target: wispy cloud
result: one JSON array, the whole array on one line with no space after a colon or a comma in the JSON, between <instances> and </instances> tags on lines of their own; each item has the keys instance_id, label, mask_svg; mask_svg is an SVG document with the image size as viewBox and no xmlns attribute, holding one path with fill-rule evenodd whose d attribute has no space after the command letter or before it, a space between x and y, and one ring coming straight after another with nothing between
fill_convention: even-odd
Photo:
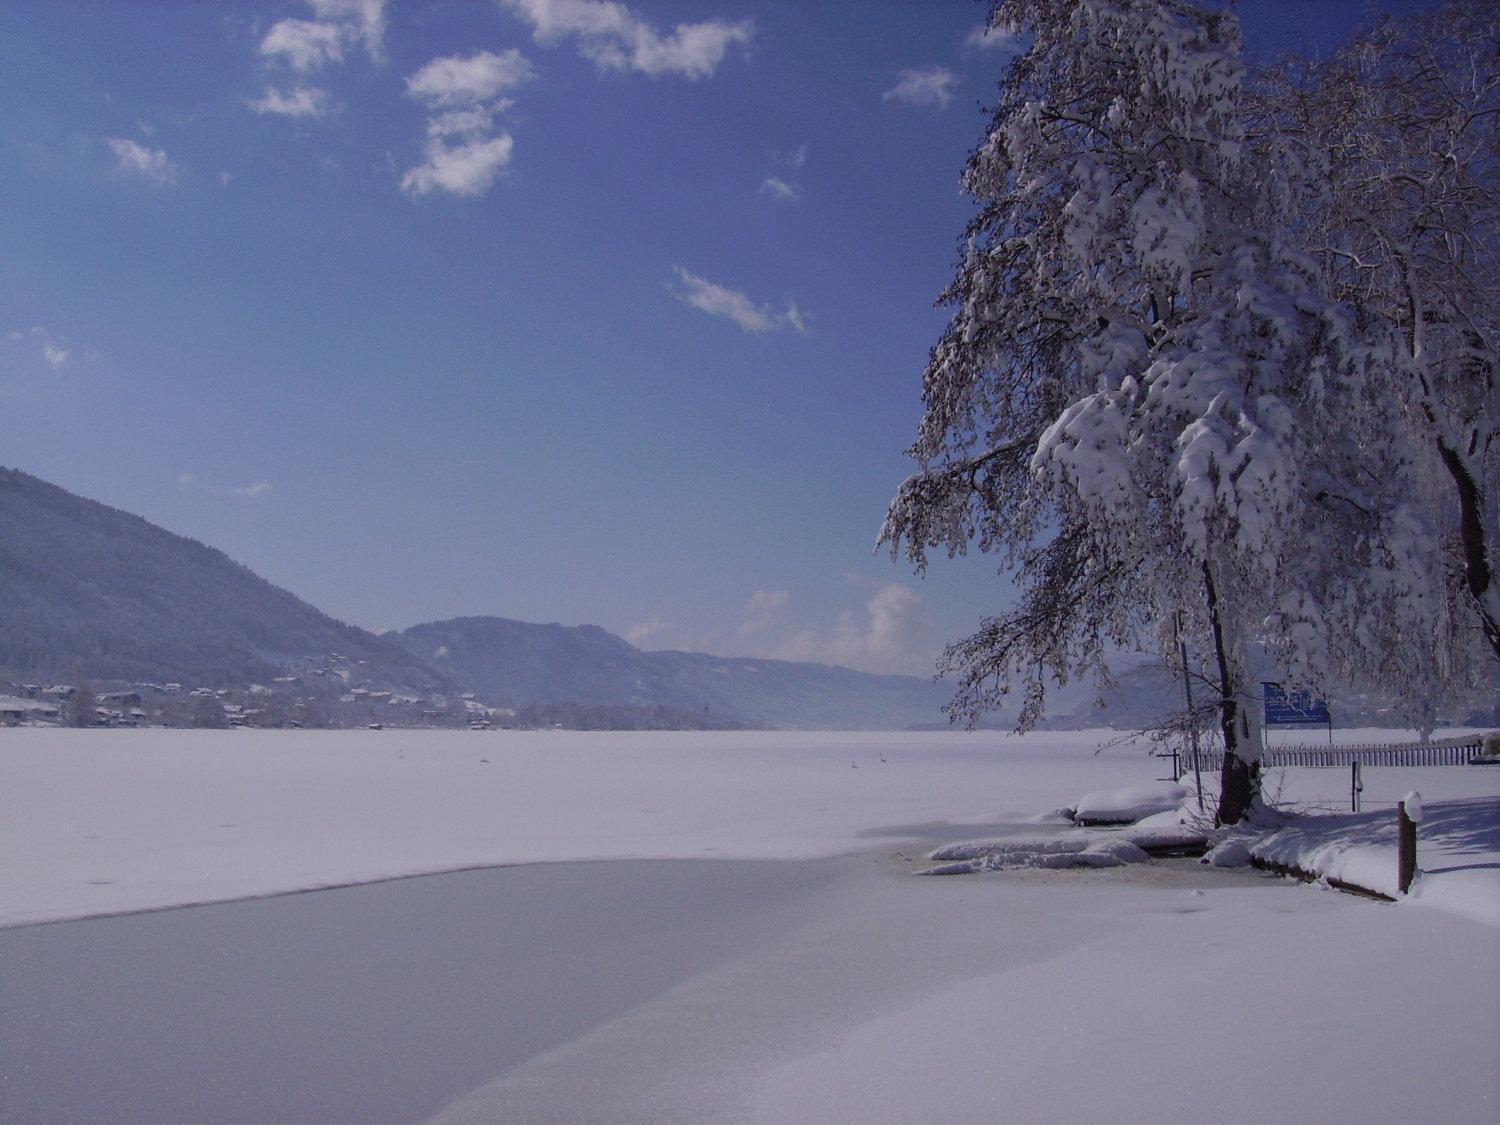
<instances>
[{"instance_id":1,"label":"wispy cloud","mask_svg":"<svg viewBox=\"0 0 1500 1125\"><path fill-rule=\"evenodd\" d=\"M958 76L940 65L921 69L906 68L899 71L896 85L883 93L883 99L897 101L914 106L935 106L943 109L953 101L953 87L958 83Z\"/></svg>"},{"instance_id":2,"label":"wispy cloud","mask_svg":"<svg viewBox=\"0 0 1500 1125\"><path fill-rule=\"evenodd\" d=\"M278 115L297 118L322 117L333 111L332 95L326 90L313 87L297 86L285 91L267 86L261 98L248 101L249 106L257 113Z\"/></svg>"},{"instance_id":3,"label":"wispy cloud","mask_svg":"<svg viewBox=\"0 0 1500 1125\"><path fill-rule=\"evenodd\" d=\"M1015 30L990 26L986 24L980 24L970 30L965 40L965 47L972 50L1004 52L1015 52L1021 49L1020 36Z\"/></svg>"},{"instance_id":4,"label":"wispy cloud","mask_svg":"<svg viewBox=\"0 0 1500 1125\"><path fill-rule=\"evenodd\" d=\"M746 604L744 612L744 620L736 631L739 637L744 638L763 632L774 624L790 600L788 591L772 591L756 590Z\"/></svg>"},{"instance_id":5,"label":"wispy cloud","mask_svg":"<svg viewBox=\"0 0 1500 1125\"><path fill-rule=\"evenodd\" d=\"M624 631L624 639L631 644L639 647L651 638L661 634L670 628L670 624L656 617L651 620L632 626Z\"/></svg>"},{"instance_id":6,"label":"wispy cloud","mask_svg":"<svg viewBox=\"0 0 1500 1125\"><path fill-rule=\"evenodd\" d=\"M510 49L498 54L481 50L467 57L453 56L436 58L406 79L407 93L435 108L453 106L475 106L491 100L502 93L534 79L537 73L531 63L517 50Z\"/></svg>"},{"instance_id":7,"label":"wispy cloud","mask_svg":"<svg viewBox=\"0 0 1500 1125\"><path fill-rule=\"evenodd\" d=\"M386 0L307 0L319 20L328 21L340 26L346 34L359 40L372 60L379 62L384 58L383 44Z\"/></svg>"},{"instance_id":8,"label":"wispy cloud","mask_svg":"<svg viewBox=\"0 0 1500 1125\"><path fill-rule=\"evenodd\" d=\"M801 197L801 189L777 177L771 176L763 180L760 189L761 194L768 195L779 201L795 201Z\"/></svg>"},{"instance_id":9,"label":"wispy cloud","mask_svg":"<svg viewBox=\"0 0 1500 1125\"><path fill-rule=\"evenodd\" d=\"M800 177L800 173L808 159L808 146L804 143L789 152L772 152L771 157L773 172L762 181L759 192L779 202L791 202L800 199L803 193Z\"/></svg>"},{"instance_id":10,"label":"wispy cloud","mask_svg":"<svg viewBox=\"0 0 1500 1125\"><path fill-rule=\"evenodd\" d=\"M269 61L281 63L300 73L312 72L328 64L342 62L346 45L357 42L362 44L370 57L378 61L383 57L384 11L385 0L306 0L316 19L287 18L274 23L259 44L258 53Z\"/></svg>"},{"instance_id":11,"label":"wispy cloud","mask_svg":"<svg viewBox=\"0 0 1500 1125\"><path fill-rule=\"evenodd\" d=\"M242 486L214 484L200 479L197 474L191 471L183 471L177 478L178 487L221 496L232 496L244 499L261 499L273 493L273 484L266 479Z\"/></svg>"},{"instance_id":12,"label":"wispy cloud","mask_svg":"<svg viewBox=\"0 0 1500 1125\"><path fill-rule=\"evenodd\" d=\"M459 196L477 196L487 191L512 160L514 143L511 135L503 133L497 137L467 141L450 146L440 138L430 138L426 145L424 162L406 171L400 182L401 190L416 198L440 190Z\"/></svg>"},{"instance_id":13,"label":"wispy cloud","mask_svg":"<svg viewBox=\"0 0 1500 1125\"><path fill-rule=\"evenodd\" d=\"M786 638L766 651L766 655L781 659L829 663L880 673L930 674L934 663L930 643L933 632L924 600L910 588L899 583L875 584L861 610L844 612L830 631L806 629Z\"/></svg>"},{"instance_id":14,"label":"wispy cloud","mask_svg":"<svg viewBox=\"0 0 1500 1125\"><path fill-rule=\"evenodd\" d=\"M302 76L344 61L346 46L361 44L371 59L379 62L384 56L385 0L305 0L316 19L286 18L274 23L259 43L258 52L271 70L282 66ZM328 91L299 84L289 88L266 87L260 99L247 99L247 105L257 113L297 118L324 117L333 110L332 98Z\"/></svg>"},{"instance_id":15,"label":"wispy cloud","mask_svg":"<svg viewBox=\"0 0 1500 1125\"><path fill-rule=\"evenodd\" d=\"M400 182L401 190L415 198L437 191L468 197L484 194L511 163L515 143L508 132L493 132L493 118L513 103L500 95L536 78L535 68L520 52L511 49L499 54L481 51L469 56L450 56L434 59L406 79L408 95L426 104L431 112L427 122L423 162L405 172Z\"/></svg>"},{"instance_id":16,"label":"wispy cloud","mask_svg":"<svg viewBox=\"0 0 1500 1125\"><path fill-rule=\"evenodd\" d=\"M41 326L33 326L27 330L15 329L6 333L6 339L13 344L27 345L28 349L40 343L40 353L32 352L33 357L38 355L47 368L53 371L58 371L70 360L71 350L58 341L49 330Z\"/></svg>"},{"instance_id":17,"label":"wispy cloud","mask_svg":"<svg viewBox=\"0 0 1500 1125\"><path fill-rule=\"evenodd\" d=\"M326 63L342 61L345 31L336 24L292 18L281 20L272 26L259 44L259 52L263 57L284 62L294 70L303 73L319 69Z\"/></svg>"},{"instance_id":18,"label":"wispy cloud","mask_svg":"<svg viewBox=\"0 0 1500 1125\"><path fill-rule=\"evenodd\" d=\"M178 169L169 159L164 150L147 148L128 138L116 137L107 139L107 143L117 159L117 170L125 174L142 176L156 183L165 185L175 181Z\"/></svg>"},{"instance_id":19,"label":"wispy cloud","mask_svg":"<svg viewBox=\"0 0 1500 1125\"><path fill-rule=\"evenodd\" d=\"M679 24L669 33L662 33L617 0L499 0L500 4L531 25L536 42L551 45L568 38L577 38L579 54L595 63L602 70L633 71L653 76L676 75L695 80L711 76L732 45L748 50L754 35L753 20L728 21L719 19Z\"/></svg>"},{"instance_id":20,"label":"wispy cloud","mask_svg":"<svg viewBox=\"0 0 1500 1125\"><path fill-rule=\"evenodd\" d=\"M767 305L757 305L743 293L712 282L679 266L674 268L682 287L670 289L679 300L709 315L730 320L747 332L758 334L790 328L800 333L807 332L805 317L793 302L788 302L785 311L777 312Z\"/></svg>"},{"instance_id":21,"label":"wispy cloud","mask_svg":"<svg viewBox=\"0 0 1500 1125\"><path fill-rule=\"evenodd\" d=\"M490 131L495 113L509 108L513 101L507 99L500 99L493 108L481 107L443 112L428 119L426 130L428 137L447 137L451 136L474 137L484 135Z\"/></svg>"}]
</instances>

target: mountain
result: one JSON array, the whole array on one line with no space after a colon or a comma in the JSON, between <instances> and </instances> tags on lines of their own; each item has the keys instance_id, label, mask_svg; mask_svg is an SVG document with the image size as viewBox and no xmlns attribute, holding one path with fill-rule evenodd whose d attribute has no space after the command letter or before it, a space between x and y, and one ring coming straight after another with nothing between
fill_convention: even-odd
<instances>
[{"instance_id":1,"label":"mountain","mask_svg":"<svg viewBox=\"0 0 1500 1125\"><path fill-rule=\"evenodd\" d=\"M163 530L140 517L85 499L17 470L0 469L0 678L20 680L120 680L141 683L172 681L214 687L241 685L321 666L341 683L354 668L358 679L388 688L424 692L442 684L440 674L402 648L328 616L205 545Z\"/></svg>"},{"instance_id":2,"label":"mountain","mask_svg":"<svg viewBox=\"0 0 1500 1125\"><path fill-rule=\"evenodd\" d=\"M493 617L468 617L414 626L395 636L414 656L431 662L458 684L495 704L554 703L664 707L778 727L887 729L940 720L948 689L914 677L869 674L833 666L672 651L645 652L599 627L528 623Z\"/></svg>"}]
</instances>

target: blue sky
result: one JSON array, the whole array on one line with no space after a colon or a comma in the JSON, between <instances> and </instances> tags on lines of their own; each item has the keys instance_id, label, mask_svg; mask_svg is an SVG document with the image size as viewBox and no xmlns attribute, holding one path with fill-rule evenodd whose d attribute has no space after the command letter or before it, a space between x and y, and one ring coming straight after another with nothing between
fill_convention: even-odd
<instances>
[{"instance_id":1,"label":"blue sky","mask_svg":"<svg viewBox=\"0 0 1500 1125\"><path fill-rule=\"evenodd\" d=\"M931 304L948 278L966 215L957 180L1012 44L975 36L984 8L966 1L781 3L558 0L289 0L285 3L0 3L0 461L204 541L338 617L376 630L467 613L603 625L648 646L830 660L872 670L926 672L936 651L1010 598L987 559L938 563L921 579L870 549L920 414L920 370L944 320ZM1247 41L1256 52L1331 42L1365 10L1363 4L1243 4Z\"/></svg>"}]
</instances>

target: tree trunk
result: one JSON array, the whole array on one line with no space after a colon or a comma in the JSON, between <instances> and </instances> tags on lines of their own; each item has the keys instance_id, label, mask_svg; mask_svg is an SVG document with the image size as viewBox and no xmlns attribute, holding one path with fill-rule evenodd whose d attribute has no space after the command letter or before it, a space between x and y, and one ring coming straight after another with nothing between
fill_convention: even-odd
<instances>
[{"instance_id":1,"label":"tree trunk","mask_svg":"<svg viewBox=\"0 0 1500 1125\"><path fill-rule=\"evenodd\" d=\"M1240 697L1243 663L1224 620L1224 611L1210 567L1205 561L1203 568L1206 595L1219 675L1221 729L1225 745L1220 798L1216 814L1216 825L1232 825L1244 819L1259 798L1259 749L1252 737L1252 721Z\"/></svg>"},{"instance_id":2,"label":"tree trunk","mask_svg":"<svg viewBox=\"0 0 1500 1125\"><path fill-rule=\"evenodd\" d=\"M1441 438L1437 443L1442 461L1454 482L1458 499L1465 586L1475 602L1486 638L1496 659L1500 662L1500 610L1496 604L1500 599L1494 587L1494 576L1489 564L1487 539L1484 524L1484 498L1475 476L1458 452Z\"/></svg>"}]
</instances>

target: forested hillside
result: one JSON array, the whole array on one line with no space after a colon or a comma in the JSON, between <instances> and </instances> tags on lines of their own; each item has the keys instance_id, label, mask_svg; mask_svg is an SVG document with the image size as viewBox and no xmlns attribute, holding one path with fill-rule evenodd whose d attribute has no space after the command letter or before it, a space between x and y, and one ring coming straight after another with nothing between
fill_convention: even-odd
<instances>
[{"instance_id":1,"label":"forested hillside","mask_svg":"<svg viewBox=\"0 0 1500 1125\"><path fill-rule=\"evenodd\" d=\"M365 631L337 621L201 543L168 532L138 517L83 498L17 470L0 469L0 677L22 680L78 678L230 686L303 669L336 653L359 670L361 679L391 687L424 690L439 683L435 673L401 649Z\"/></svg>"}]
</instances>

